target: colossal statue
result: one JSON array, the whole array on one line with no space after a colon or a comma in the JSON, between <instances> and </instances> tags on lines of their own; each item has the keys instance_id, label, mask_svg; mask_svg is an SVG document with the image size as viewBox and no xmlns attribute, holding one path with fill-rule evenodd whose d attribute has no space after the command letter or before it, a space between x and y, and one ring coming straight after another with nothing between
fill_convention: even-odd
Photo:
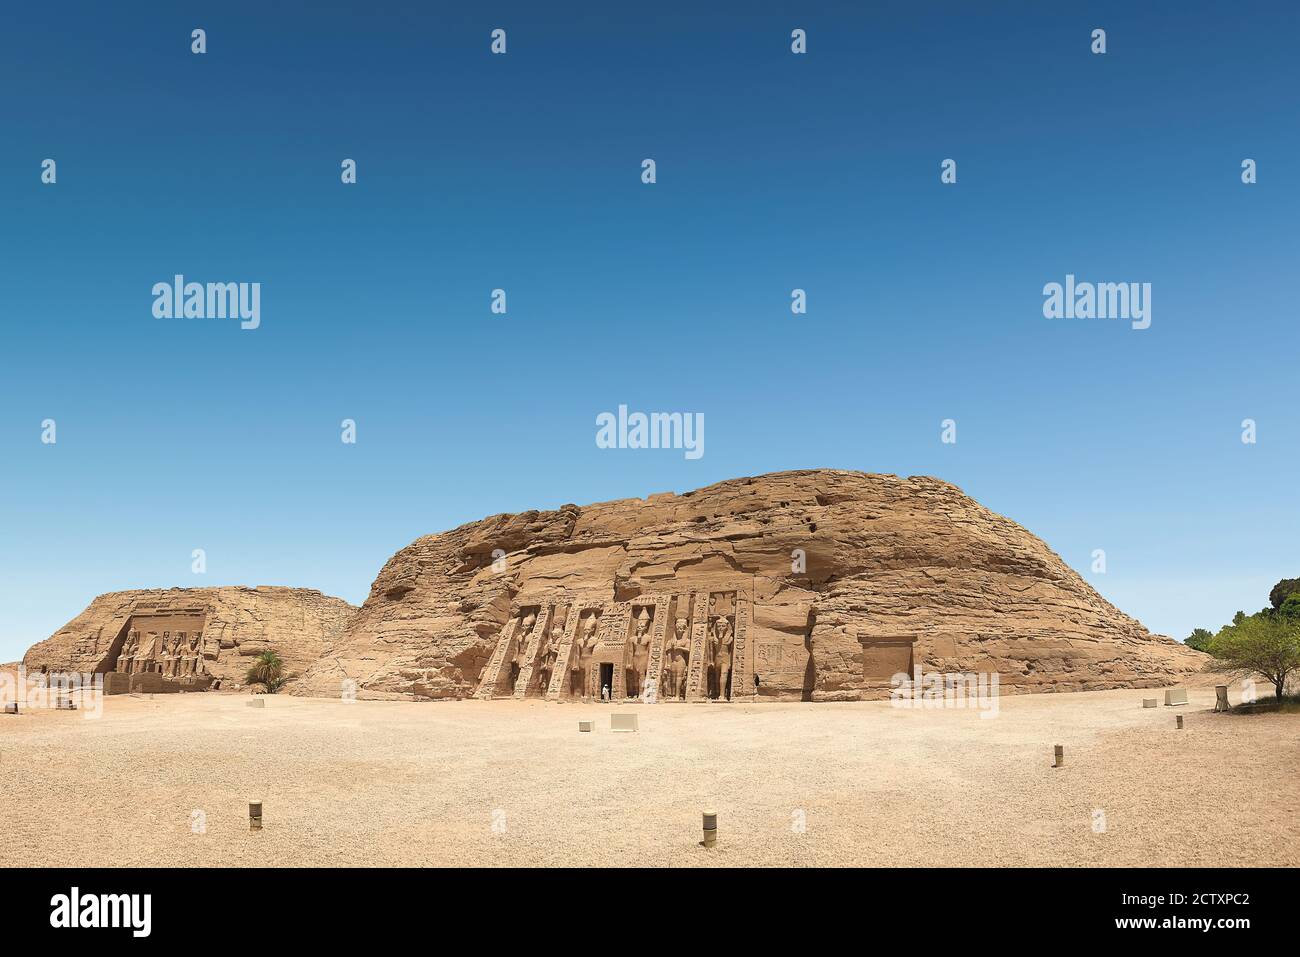
<instances>
[{"instance_id":1,"label":"colossal statue","mask_svg":"<svg viewBox=\"0 0 1300 957\"><path fill-rule=\"evenodd\" d=\"M667 648L668 664L666 671L666 698L685 699L686 685L685 678L687 671L690 649L689 620L685 618L678 618L675 623L673 636L670 640Z\"/></svg>"},{"instance_id":2,"label":"colossal statue","mask_svg":"<svg viewBox=\"0 0 1300 957\"><path fill-rule=\"evenodd\" d=\"M559 610L553 618L543 639L540 657L539 670L540 676L539 687L544 691L549 687L559 649L559 643L558 636L562 635L567 621L567 614Z\"/></svg>"},{"instance_id":3,"label":"colossal statue","mask_svg":"<svg viewBox=\"0 0 1300 957\"><path fill-rule=\"evenodd\" d=\"M579 625L577 653L571 672L573 679L572 693L579 696L586 696L591 659L596 647L599 612L589 611Z\"/></svg>"},{"instance_id":4,"label":"colossal statue","mask_svg":"<svg viewBox=\"0 0 1300 957\"><path fill-rule=\"evenodd\" d=\"M731 621L726 617L719 617L715 624L715 673L717 677L717 686L715 698L729 700L731 696L730 680L732 672L732 657L733 637Z\"/></svg>"},{"instance_id":5,"label":"colossal statue","mask_svg":"<svg viewBox=\"0 0 1300 957\"><path fill-rule=\"evenodd\" d=\"M649 655L651 615L648 608L642 607L635 621L634 631L628 641L628 659L630 664L627 670L627 691L629 698L641 694L641 685L646 673Z\"/></svg>"},{"instance_id":6,"label":"colossal statue","mask_svg":"<svg viewBox=\"0 0 1300 957\"><path fill-rule=\"evenodd\" d=\"M530 610L522 620L518 632L515 637L516 647L515 654L511 661L510 672L510 688L514 687L521 671L526 662L526 652L530 637L536 622L536 614Z\"/></svg>"}]
</instances>

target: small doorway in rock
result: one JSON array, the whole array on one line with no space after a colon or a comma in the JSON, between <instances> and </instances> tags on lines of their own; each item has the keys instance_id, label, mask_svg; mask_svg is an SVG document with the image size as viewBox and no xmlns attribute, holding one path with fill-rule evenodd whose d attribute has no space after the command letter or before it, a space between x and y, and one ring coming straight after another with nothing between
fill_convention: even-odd
<instances>
[{"instance_id":1,"label":"small doorway in rock","mask_svg":"<svg viewBox=\"0 0 1300 957\"><path fill-rule=\"evenodd\" d=\"M603 699L604 689L608 688L611 700L614 693L614 685L613 681L614 671L614 663L600 663L600 686L599 691Z\"/></svg>"}]
</instances>

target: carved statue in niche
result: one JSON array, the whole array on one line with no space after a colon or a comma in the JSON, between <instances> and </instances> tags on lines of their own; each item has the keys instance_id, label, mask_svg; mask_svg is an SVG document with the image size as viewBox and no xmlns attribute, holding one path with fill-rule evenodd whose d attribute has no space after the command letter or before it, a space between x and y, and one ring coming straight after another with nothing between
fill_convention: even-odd
<instances>
[{"instance_id":1,"label":"carved statue in niche","mask_svg":"<svg viewBox=\"0 0 1300 957\"><path fill-rule=\"evenodd\" d=\"M647 672L649 653L651 615L648 608L642 607L635 619L633 634L628 639L626 648L628 665L626 670L627 686L626 690L629 697L636 697L642 693L642 684Z\"/></svg>"},{"instance_id":2,"label":"carved statue in niche","mask_svg":"<svg viewBox=\"0 0 1300 957\"><path fill-rule=\"evenodd\" d=\"M526 651L530 636L536 622L536 616L533 612L529 611L522 620L515 636L516 650L510 666L510 687L513 688L526 661Z\"/></svg>"},{"instance_id":3,"label":"carved statue in niche","mask_svg":"<svg viewBox=\"0 0 1300 957\"><path fill-rule=\"evenodd\" d=\"M129 632L128 637L119 656L115 667L115 671L128 674L132 673L132 666L138 650L139 642L139 632L134 630Z\"/></svg>"},{"instance_id":4,"label":"carved statue in niche","mask_svg":"<svg viewBox=\"0 0 1300 957\"><path fill-rule=\"evenodd\" d=\"M161 637L155 632L150 631L145 634L134 662L134 673L141 673L152 672L155 668L155 660L160 651Z\"/></svg>"},{"instance_id":5,"label":"carved statue in niche","mask_svg":"<svg viewBox=\"0 0 1300 957\"><path fill-rule=\"evenodd\" d=\"M179 664L180 647L181 637L179 632L171 636L170 640L165 642L164 651L163 674L168 677L175 677Z\"/></svg>"},{"instance_id":6,"label":"carved statue in niche","mask_svg":"<svg viewBox=\"0 0 1300 957\"><path fill-rule=\"evenodd\" d=\"M577 695L585 696L589 674L591 658L596 646L599 612L589 611L579 623L575 652L571 658L571 692Z\"/></svg>"},{"instance_id":7,"label":"carved statue in niche","mask_svg":"<svg viewBox=\"0 0 1300 957\"><path fill-rule=\"evenodd\" d=\"M686 690L685 683L690 652L689 621L685 618L678 618L675 623L674 632L667 645L665 652L667 660L666 667L662 669L666 686L666 697L684 699Z\"/></svg>"},{"instance_id":8,"label":"carved statue in niche","mask_svg":"<svg viewBox=\"0 0 1300 957\"><path fill-rule=\"evenodd\" d=\"M568 615L557 611L553 618L547 634L543 639L540 657L539 669L540 673L539 686L544 692L549 686L559 648L559 637L563 634Z\"/></svg>"},{"instance_id":9,"label":"carved statue in niche","mask_svg":"<svg viewBox=\"0 0 1300 957\"><path fill-rule=\"evenodd\" d=\"M717 699L730 699L730 682L732 667L732 645L733 639L730 620L723 615L712 620L712 633L710 645L713 656L712 678L713 684L710 697Z\"/></svg>"},{"instance_id":10,"label":"carved statue in niche","mask_svg":"<svg viewBox=\"0 0 1300 957\"><path fill-rule=\"evenodd\" d=\"M177 653L179 657L176 672L177 677L188 677L194 674L196 667L196 642L193 636L182 632L180 636L180 641Z\"/></svg>"}]
</instances>

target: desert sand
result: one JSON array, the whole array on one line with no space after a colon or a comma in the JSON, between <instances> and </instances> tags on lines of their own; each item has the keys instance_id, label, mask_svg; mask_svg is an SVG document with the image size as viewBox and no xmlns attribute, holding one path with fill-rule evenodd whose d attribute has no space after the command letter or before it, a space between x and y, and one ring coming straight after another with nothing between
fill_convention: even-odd
<instances>
[{"instance_id":1,"label":"desert sand","mask_svg":"<svg viewBox=\"0 0 1300 957\"><path fill-rule=\"evenodd\" d=\"M1007 696L991 720L972 710L900 710L883 703L585 705L520 701L402 702L266 697L264 708L248 707L248 696L222 693L108 697L100 719L87 720L85 711L31 711L0 718L0 865L136 866L325 865L672 865L676 866L855 865L1290 865L1300 864L1300 721L1293 715L1213 715L1213 688L1194 688L1187 707L1142 709L1142 690ZM718 846L700 848L702 808L719 814ZM611 733L612 712L637 712L639 733ZM248 800L264 801L264 830L249 832ZM1054 744L1065 745L1065 767L1051 767ZM579 718L595 719L595 733L578 733ZM1186 730L1175 731L1175 713L1185 715Z\"/></svg>"}]
</instances>

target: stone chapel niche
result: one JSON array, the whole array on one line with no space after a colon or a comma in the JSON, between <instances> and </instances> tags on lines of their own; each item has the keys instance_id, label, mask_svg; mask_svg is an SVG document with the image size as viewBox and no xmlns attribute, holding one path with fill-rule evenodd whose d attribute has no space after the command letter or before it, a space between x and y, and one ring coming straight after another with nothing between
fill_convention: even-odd
<instances>
[{"instance_id":1,"label":"stone chapel niche","mask_svg":"<svg viewBox=\"0 0 1300 957\"><path fill-rule=\"evenodd\" d=\"M642 694L644 681L648 672L655 611L655 605L639 605L633 604L626 644L625 666L626 674L625 688L628 699L638 697Z\"/></svg>"},{"instance_id":2,"label":"stone chapel niche","mask_svg":"<svg viewBox=\"0 0 1300 957\"><path fill-rule=\"evenodd\" d=\"M558 656L567 621L567 607L562 605L555 605L549 620L546 634L541 637L537 664L538 678L537 683L539 692L544 695L550 684Z\"/></svg>"},{"instance_id":3,"label":"stone chapel niche","mask_svg":"<svg viewBox=\"0 0 1300 957\"><path fill-rule=\"evenodd\" d=\"M529 606L520 609L519 624L513 637L515 650L510 662L509 688L513 689L516 685L520 674L526 663L526 653L533 636L533 632L536 627L540 610L539 606Z\"/></svg>"},{"instance_id":4,"label":"stone chapel niche","mask_svg":"<svg viewBox=\"0 0 1300 957\"><path fill-rule=\"evenodd\" d=\"M877 685L888 684L895 674L903 673L909 675L913 674L913 649L915 638L859 638L863 651L863 678L868 685Z\"/></svg>"},{"instance_id":5,"label":"stone chapel niche","mask_svg":"<svg viewBox=\"0 0 1300 957\"><path fill-rule=\"evenodd\" d=\"M601 610L596 608L584 609L579 620L574 645L570 657L570 694L576 697L581 697L587 694L593 657L598 643L598 633Z\"/></svg>"},{"instance_id":6,"label":"stone chapel niche","mask_svg":"<svg viewBox=\"0 0 1300 957\"><path fill-rule=\"evenodd\" d=\"M730 700L733 692L732 686L734 651L736 592L714 593L709 596L707 641L705 654L708 671L707 696L714 700Z\"/></svg>"},{"instance_id":7,"label":"stone chapel niche","mask_svg":"<svg viewBox=\"0 0 1300 957\"><path fill-rule=\"evenodd\" d=\"M669 623L665 640L664 661L660 682L660 700L686 701L691 644L690 595L683 595L676 602L676 615Z\"/></svg>"}]
</instances>

